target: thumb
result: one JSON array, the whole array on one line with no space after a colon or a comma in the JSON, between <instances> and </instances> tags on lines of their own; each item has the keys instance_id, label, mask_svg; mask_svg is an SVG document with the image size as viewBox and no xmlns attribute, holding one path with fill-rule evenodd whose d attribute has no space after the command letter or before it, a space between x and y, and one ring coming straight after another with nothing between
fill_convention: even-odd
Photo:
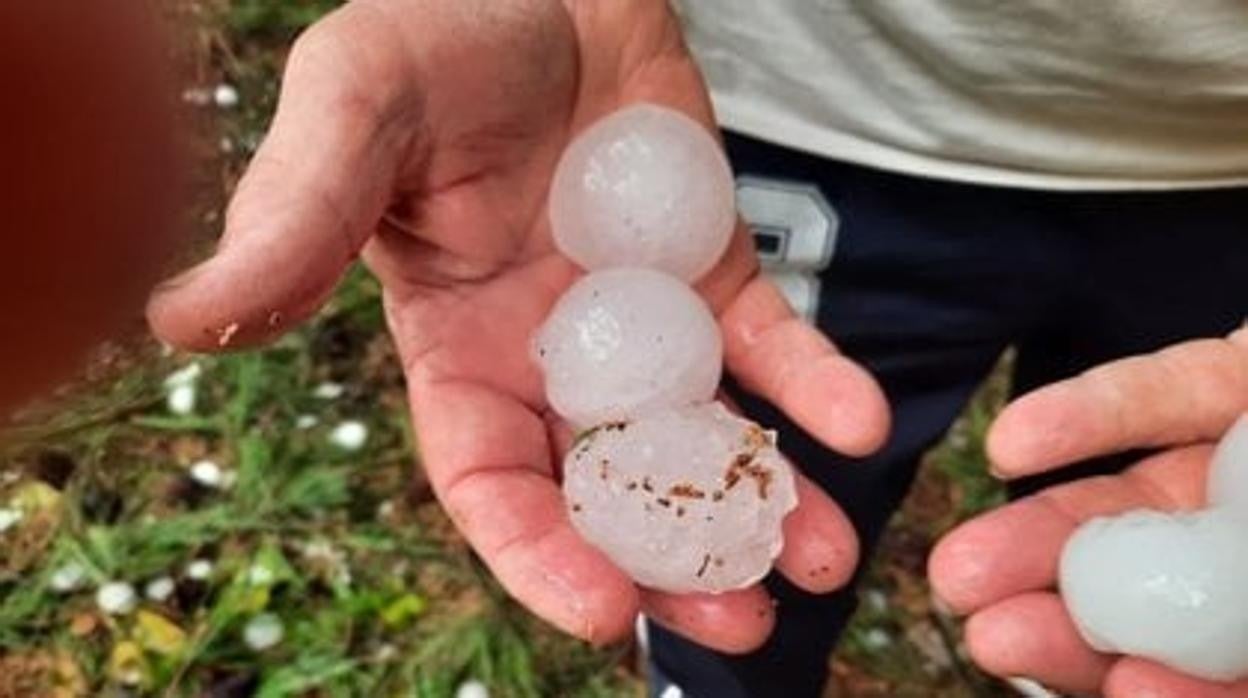
<instances>
[{"instance_id":1,"label":"thumb","mask_svg":"<svg viewBox=\"0 0 1248 698\"><path fill-rule=\"evenodd\" d=\"M348 5L306 32L292 49L274 123L230 203L221 245L210 259L159 286L148 303L148 318L155 334L171 344L194 350L217 350L266 342L316 311L371 234L389 201L399 163L409 150L415 115L407 112L400 40L379 17Z\"/></svg>"}]
</instances>

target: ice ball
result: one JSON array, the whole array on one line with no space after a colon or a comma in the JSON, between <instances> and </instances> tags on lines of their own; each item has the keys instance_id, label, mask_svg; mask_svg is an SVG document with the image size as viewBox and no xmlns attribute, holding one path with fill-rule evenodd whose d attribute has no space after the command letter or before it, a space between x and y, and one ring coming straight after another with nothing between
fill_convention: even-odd
<instances>
[{"instance_id":1,"label":"ice ball","mask_svg":"<svg viewBox=\"0 0 1248 698\"><path fill-rule=\"evenodd\" d=\"M1241 417L1222 439L1213 457L1207 481L1209 505L1214 506L1234 507L1248 514L1248 414Z\"/></svg>"},{"instance_id":2,"label":"ice ball","mask_svg":"<svg viewBox=\"0 0 1248 698\"><path fill-rule=\"evenodd\" d=\"M673 277L653 270L622 268L592 272L576 282L560 299L535 337L534 353L545 374L546 396L554 410L579 429L604 422L629 418L661 408L686 405L711 400L718 386L722 370L722 342L716 321L703 300L687 286Z\"/></svg>"},{"instance_id":3,"label":"ice ball","mask_svg":"<svg viewBox=\"0 0 1248 698\"><path fill-rule=\"evenodd\" d=\"M589 270L620 266L652 267L691 282L710 270L726 250L736 222L734 181L728 163L718 143L703 126L678 111L650 104L641 104L622 109L593 124L566 148L553 177L548 205L556 245L569 258Z\"/></svg>"},{"instance_id":4,"label":"ice ball","mask_svg":"<svg viewBox=\"0 0 1248 698\"><path fill-rule=\"evenodd\" d=\"M111 581L99 587L96 596L96 603L101 610L110 615L127 615L136 608L138 600L134 587L127 582L117 581Z\"/></svg>"},{"instance_id":5,"label":"ice ball","mask_svg":"<svg viewBox=\"0 0 1248 698\"><path fill-rule=\"evenodd\" d=\"M263 613L252 618L245 626L243 630L244 641L251 649L259 652L271 649L281 642L285 635L285 628L281 619L273 613Z\"/></svg>"},{"instance_id":6,"label":"ice ball","mask_svg":"<svg viewBox=\"0 0 1248 698\"><path fill-rule=\"evenodd\" d=\"M1141 510L1115 517L1094 519L1081 526L1067 543L1060 562L1060 583L1063 599L1085 641L1099 651L1146 657L1186 674L1214 681L1227 681L1248 677L1248 534L1248 516L1228 509L1212 509L1193 513L1168 514Z\"/></svg>"},{"instance_id":7,"label":"ice ball","mask_svg":"<svg viewBox=\"0 0 1248 698\"><path fill-rule=\"evenodd\" d=\"M642 585L673 592L719 592L745 587L764 577L783 546L782 521L798 502L791 467L776 448L774 433L731 413L721 403L707 403L696 406L659 411L640 419L604 424L581 438L564 458L563 488L572 523L584 538Z\"/></svg>"}]
</instances>

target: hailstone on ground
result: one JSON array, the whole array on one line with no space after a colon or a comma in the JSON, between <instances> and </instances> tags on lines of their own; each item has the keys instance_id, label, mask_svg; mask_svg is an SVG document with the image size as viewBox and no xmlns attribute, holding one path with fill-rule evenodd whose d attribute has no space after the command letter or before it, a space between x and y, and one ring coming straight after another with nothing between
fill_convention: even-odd
<instances>
[{"instance_id":1,"label":"hailstone on ground","mask_svg":"<svg viewBox=\"0 0 1248 698\"><path fill-rule=\"evenodd\" d=\"M201 460L191 465L189 469L190 476L195 482L204 487L212 489L222 489L226 480L225 472L216 462L209 460Z\"/></svg>"},{"instance_id":2,"label":"hailstone on ground","mask_svg":"<svg viewBox=\"0 0 1248 698\"><path fill-rule=\"evenodd\" d=\"M582 278L562 296L535 337L534 352L544 372L547 398L554 410L579 429L610 421L624 419L667 407L676 407L711 400L719 384L722 368L722 342L715 319L702 299L692 289L666 274L647 269L621 268L594 272Z\"/></svg>"},{"instance_id":3,"label":"hailstone on ground","mask_svg":"<svg viewBox=\"0 0 1248 698\"><path fill-rule=\"evenodd\" d=\"M77 590L87 578L87 571L80 563L70 562L55 570L49 579L49 585L54 592L67 593Z\"/></svg>"},{"instance_id":4,"label":"hailstone on ground","mask_svg":"<svg viewBox=\"0 0 1248 698\"><path fill-rule=\"evenodd\" d=\"M148 582L144 589L144 595L150 600L158 603L162 603L168 600L176 590L176 583L173 578L166 576L162 576Z\"/></svg>"},{"instance_id":5,"label":"hailstone on ground","mask_svg":"<svg viewBox=\"0 0 1248 698\"><path fill-rule=\"evenodd\" d=\"M264 613L251 618L243 629L243 638L248 647L257 652L268 650L280 643L284 637L285 631L284 625L279 617L271 613Z\"/></svg>"},{"instance_id":6,"label":"hailstone on ground","mask_svg":"<svg viewBox=\"0 0 1248 698\"><path fill-rule=\"evenodd\" d=\"M209 579L212 575L215 569L213 562L203 559L197 559L192 561L186 566L185 573L188 578L197 581L204 581Z\"/></svg>"},{"instance_id":7,"label":"hailstone on ground","mask_svg":"<svg viewBox=\"0 0 1248 698\"><path fill-rule=\"evenodd\" d=\"M99 587L96 596L96 603L101 610L110 615L127 615L136 608L138 600L134 587L128 583L119 581L111 581Z\"/></svg>"},{"instance_id":8,"label":"hailstone on ground","mask_svg":"<svg viewBox=\"0 0 1248 698\"><path fill-rule=\"evenodd\" d=\"M1226 434L1212 461L1208 478L1209 510L1171 514L1142 510L1092 519L1079 528L1066 543L1060 563L1060 587L1065 604L1084 639L1096 650L1147 657L1195 677L1222 682L1248 678L1248 549L1248 420L1245 416Z\"/></svg>"},{"instance_id":9,"label":"hailstone on ground","mask_svg":"<svg viewBox=\"0 0 1248 698\"><path fill-rule=\"evenodd\" d=\"M659 411L637 419L604 424L580 438L564 460L564 492L572 523L583 537L644 586L675 592L719 592L746 587L764 577L783 546L782 521L798 504L792 468L776 448L774 434L747 420L734 415L718 402L695 406Z\"/></svg>"},{"instance_id":10,"label":"hailstone on ground","mask_svg":"<svg viewBox=\"0 0 1248 698\"><path fill-rule=\"evenodd\" d=\"M728 246L736 220L734 180L728 163L718 143L704 127L676 110L645 104L625 108L593 124L568 147L556 169L551 186L549 208L555 243L567 257L589 270L618 266L636 266L660 269L689 282L708 272Z\"/></svg>"},{"instance_id":11,"label":"hailstone on ground","mask_svg":"<svg viewBox=\"0 0 1248 698\"><path fill-rule=\"evenodd\" d=\"M367 425L357 420L347 420L338 424L329 434L329 439L332 444L345 451L357 451L363 448L367 441L369 433Z\"/></svg>"}]
</instances>

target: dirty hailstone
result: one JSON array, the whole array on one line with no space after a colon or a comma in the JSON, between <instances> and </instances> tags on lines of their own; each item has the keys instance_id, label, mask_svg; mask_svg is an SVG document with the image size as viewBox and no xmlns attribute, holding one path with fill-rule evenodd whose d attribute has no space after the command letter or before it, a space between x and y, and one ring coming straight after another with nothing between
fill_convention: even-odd
<instances>
[{"instance_id":1,"label":"dirty hailstone","mask_svg":"<svg viewBox=\"0 0 1248 698\"><path fill-rule=\"evenodd\" d=\"M579 429L664 408L683 406L712 399L722 372L722 342L716 322L705 302L687 286L671 276L648 269L620 268L591 273L579 280L560 299L535 337L534 353L544 372L546 396L554 410Z\"/></svg>"},{"instance_id":2,"label":"dirty hailstone","mask_svg":"<svg viewBox=\"0 0 1248 698\"><path fill-rule=\"evenodd\" d=\"M1136 510L1118 516L1094 518L1080 527L1065 545L1060 566L1060 583L1063 599L1083 638L1098 651L1147 657L1189 675L1216 681L1231 681L1248 677L1248 551L1248 420L1245 416L1224 438L1210 469L1208 489L1209 510L1176 513Z\"/></svg>"},{"instance_id":3,"label":"dirty hailstone","mask_svg":"<svg viewBox=\"0 0 1248 698\"><path fill-rule=\"evenodd\" d=\"M775 447L774 434L730 413L720 402L689 407L660 411L632 421L604 424L582 437L567 454L564 464L564 491L572 522L583 537L644 586L675 592L719 592L746 587L765 576L783 545L781 523L798 504L792 469Z\"/></svg>"},{"instance_id":4,"label":"dirty hailstone","mask_svg":"<svg viewBox=\"0 0 1248 698\"><path fill-rule=\"evenodd\" d=\"M647 104L624 108L595 123L570 144L562 156L552 180L549 209L556 246L568 257L588 270L619 266L655 267L689 282L708 272L728 246L736 220L734 179L722 149L706 128L676 110Z\"/></svg>"}]
</instances>

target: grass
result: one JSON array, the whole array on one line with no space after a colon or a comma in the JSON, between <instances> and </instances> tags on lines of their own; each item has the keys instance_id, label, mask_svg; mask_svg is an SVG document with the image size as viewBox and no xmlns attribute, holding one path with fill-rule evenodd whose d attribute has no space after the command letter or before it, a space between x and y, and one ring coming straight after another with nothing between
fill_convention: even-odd
<instances>
[{"instance_id":1,"label":"grass","mask_svg":"<svg viewBox=\"0 0 1248 698\"><path fill-rule=\"evenodd\" d=\"M629 648L591 649L544 626L506 598L437 508L413 456L417 445L408 425L402 376L384 331L376 281L357 267L314 321L266 350L211 358L167 354L149 341L104 348L71 393L29 411L7 435L0 453L0 509L21 511L22 519L0 534L0 696L452 696L465 680L481 681L497 696L636 696L642 691ZM961 656L955 623L930 606L921 564L938 531L1001 500L1001 489L984 474L982 433L1005 392L1003 369L926 464L906 508L896 517L866 580L863 605L833 663L832 696L977 696L998 694ZM294 34L335 5L333 0L179 0L170 12L182 22L188 88L209 89L222 81L237 87L243 99L234 110L201 109L196 129L198 194L190 217L206 242L218 229L225 199L259 141L274 106L283 54ZM125 581L141 595L149 582L168 577L174 592L163 600L142 599L134 613L115 617L101 611L94 594L107 581ZM197 364L194 411L183 414L169 410L167 376ZM280 621L284 638L270 649L254 650L245 640L248 624L262 616ZM209 459L235 480L230 488L207 487L191 478L190 466ZM358 451L336 446L330 435L345 420L365 424L369 437ZM54 588L67 571L80 570L84 579L71 591ZM188 574L196 560L212 564L207 578ZM326 385L343 388L337 397L324 397Z\"/></svg>"},{"instance_id":2,"label":"grass","mask_svg":"<svg viewBox=\"0 0 1248 698\"><path fill-rule=\"evenodd\" d=\"M286 40L338 5L340 0L304 0L292 2L277 2L273 0L235 0L229 7L224 18L229 27L240 39L252 39L259 37L274 37Z\"/></svg>"},{"instance_id":3,"label":"grass","mask_svg":"<svg viewBox=\"0 0 1248 698\"><path fill-rule=\"evenodd\" d=\"M223 685L238 687L233 695L379 695L448 696L468 677L484 681L502 696L627 695L629 682L615 671L619 658L550 634L508 602L437 511L411 462L413 445L402 404L402 385L388 381L385 339L359 331L375 332L376 285L357 271L318 322L267 350L214 358L167 357L157 370L138 367L111 386L124 410L74 416L43 431L26 429L2 455L7 484L0 491L0 506L25 511L24 521L4 534L0 573L0 695L16 669L56 657L73 666L85 690L67 695L98 695L121 685L150 695L201 695ZM144 614L112 617L100 611L92 594L105 581L125 581L141 591L153 578L174 578L177 592L166 601L143 601ZM163 400L162 376L190 360L201 366L194 414L171 414ZM282 619L286 639L270 651L251 650L242 639L247 622L263 612ZM189 465L209 458L234 477L234 486L218 490L198 483L187 474ZM350 418L368 426L368 442L357 452L334 445L329 438L335 424ZM51 577L70 566L83 569L85 580L78 591L53 591ZM316 387L336 373L346 380L341 398L316 397ZM214 571L203 581L185 572L194 560L209 560ZM61 462L60 482L51 482L39 463ZM335 337L345 332L372 340L345 347ZM303 429L294 426L303 415L316 415L319 425ZM160 627L167 639L154 642L143 621Z\"/></svg>"},{"instance_id":4,"label":"grass","mask_svg":"<svg viewBox=\"0 0 1248 698\"><path fill-rule=\"evenodd\" d=\"M0 539L0 620L1 678L54 657L75 668L86 697L126 683L137 693L195 697L225 685L256 696L449 696L469 676L489 684L499 696L620 696L630 683L615 671L620 658L552 635L509 603L438 513L411 462L412 438L403 409L402 386L389 381L387 344L376 329L376 284L356 271L317 322L267 350L215 358L171 356L125 373L110 387L125 409L74 415L41 431L28 428L2 454L7 483L0 491L0 506L21 509L27 516ZM177 592L167 601L141 603L146 616L109 617L97 607L93 592L104 582L124 581L139 589L160 576L175 579ZM171 414L162 398L162 377L189 361L201 367L192 415ZM259 653L241 640L246 623L262 613L273 613L285 625L285 642ZM328 435L343 420L358 420L368 427L368 442L357 452L333 445ZM186 468L208 459L233 476L233 487L209 488L192 479ZM77 592L54 592L50 579L68 567L82 568L85 578ZM343 396L333 400L316 396L316 388L334 374L344 379ZM185 571L198 558L213 564L210 579L192 579ZM61 462L61 482L49 483L39 464ZM143 620L176 639L153 642ZM372 337L345 348L336 336ZM306 414L318 417L317 427L295 427Z\"/></svg>"}]
</instances>

